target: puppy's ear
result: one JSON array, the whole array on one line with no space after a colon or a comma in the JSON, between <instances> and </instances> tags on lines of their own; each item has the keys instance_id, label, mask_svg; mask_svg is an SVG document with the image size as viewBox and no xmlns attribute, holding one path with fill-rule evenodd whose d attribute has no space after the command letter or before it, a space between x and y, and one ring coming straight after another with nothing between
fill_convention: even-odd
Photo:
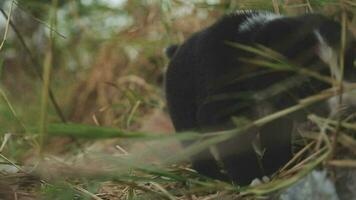
<instances>
[{"instance_id":1,"label":"puppy's ear","mask_svg":"<svg viewBox=\"0 0 356 200\"><path fill-rule=\"evenodd\" d=\"M172 58L175 54L179 47L179 45L175 44L176 45L171 45L166 48L165 51L166 56L170 59L172 59Z\"/></svg>"}]
</instances>

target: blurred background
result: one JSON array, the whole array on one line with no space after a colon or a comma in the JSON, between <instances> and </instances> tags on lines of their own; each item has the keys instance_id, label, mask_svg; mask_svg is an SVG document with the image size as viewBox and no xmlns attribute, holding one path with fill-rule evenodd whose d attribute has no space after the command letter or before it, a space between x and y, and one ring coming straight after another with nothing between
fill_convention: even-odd
<instances>
[{"instance_id":1,"label":"blurred background","mask_svg":"<svg viewBox=\"0 0 356 200\"><path fill-rule=\"evenodd\" d=\"M92 140L75 139L70 135L53 137L49 134L46 138L45 143L41 144L37 131L30 131L34 128L53 123L75 123L116 128L127 131L140 131L152 133L170 133L174 132L166 111L162 85L164 71L168 61L163 51L169 45L183 42L190 34L203 28L214 22L221 15L241 9L260 9L288 15L294 15L309 12L321 12L335 19L339 18L341 10L345 10L349 13L355 13L354 1L312 0L194 0L190 1L180 0L11 0L0 0L0 40L2 44L0 51L0 133L2 145L0 149L1 156L0 163L4 163L8 159L20 166L32 165L39 149L44 149L47 153L68 158L73 155L84 154L88 149L101 150L105 152L116 152L117 148L131 152L127 149L143 150L139 143L133 148L125 142L122 146L114 146L119 143L118 139ZM38 196L38 191L46 193L48 188L34 184L31 190L24 189L23 193L34 199ZM42 75L46 68L50 69L49 84L44 83ZM355 27L356 19L353 14L348 14L349 27ZM42 96L45 85L49 87L53 96L47 98ZM23 180L17 180L13 184L22 189ZM0 182L0 188L8 188L10 184ZM168 146L174 153L179 144ZM71 195L59 199L71 199ZM56 193L50 190L49 194ZM100 137L99 131L96 137ZM97 187L91 191L97 191ZM75 197L80 199L85 197Z\"/></svg>"}]
</instances>

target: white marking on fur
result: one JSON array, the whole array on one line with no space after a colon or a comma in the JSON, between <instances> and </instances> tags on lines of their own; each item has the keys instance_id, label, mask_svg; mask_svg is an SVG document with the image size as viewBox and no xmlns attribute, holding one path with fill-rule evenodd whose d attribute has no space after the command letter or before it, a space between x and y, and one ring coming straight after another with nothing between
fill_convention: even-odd
<instances>
[{"instance_id":1,"label":"white marking on fur","mask_svg":"<svg viewBox=\"0 0 356 200\"><path fill-rule=\"evenodd\" d=\"M234 13L237 14L249 14L254 13L257 11L253 10L238 10Z\"/></svg>"},{"instance_id":2,"label":"white marking on fur","mask_svg":"<svg viewBox=\"0 0 356 200\"><path fill-rule=\"evenodd\" d=\"M283 16L268 12L251 12L253 11L247 13L252 15L247 17L244 22L243 21L239 27L239 31L241 32L250 30L253 27L260 24L266 24L274 20L279 18L283 18Z\"/></svg>"},{"instance_id":3,"label":"white marking on fur","mask_svg":"<svg viewBox=\"0 0 356 200\"><path fill-rule=\"evenodd\" d=\"M341 71L339 66L338 65L338 55L336 51L329 45L327 43L318 30L315 30L314 33L316 37L319 42L317 49L317 54L319 57L324 63L329 65L332 76L334 76L335 79L339 81L341 80Z\"/></svg>"},{"instance_id":4,"label":"white marking on fur","mask_svg":"<svg viewBox=\"0 0 356 200\"><path fill-rule=\"evenodd\" d=\"M336 49L333 48L328 44L327 43L318 30L315 30L314 33L319 43L317 49L317 54L322 61L329 66L331 74L336 80L340 82L342 77L341 70L338 63L338 58L339 56ZM353 107L356 106L356 97L355 90L342 94L342 102L340 102L340 98L339 95L329 98L328 103L328 104L330 111L330 116L334 116L339 113L351 106ZM344 89L348 88L350 84L349 82L343 81L343 85Z\"/></svg>"}]
</instances>

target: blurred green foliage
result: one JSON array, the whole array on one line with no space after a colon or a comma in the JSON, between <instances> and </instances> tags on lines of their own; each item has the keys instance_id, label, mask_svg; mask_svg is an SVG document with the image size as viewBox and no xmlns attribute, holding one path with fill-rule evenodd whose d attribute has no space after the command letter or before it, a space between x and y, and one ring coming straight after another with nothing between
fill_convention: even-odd
<instances>
[{"instance_id":1,"label":"blurred green foliage","mask_svg":"<svg viewBox=\"0 0 356 200\"><path fill-rule=\"evenodd\" d=\"M234 12L239 9L258 9L290 14L309 12L321 12L329 6L336 6L336 9L328 10L328 15L334 15L339 9L337 0L288 1L284 0L271 1L261 0L196 0L192 1L176 0L58 0L55 27L49 27L49 14L53 0L16 0L11 20L14 26L19 30L20 39L11 28L0 55L0 90L4 91L0 99L0 142L5 133L13 133L13 136L1 153L21 164L34 157L38 147L36 134L39 118L42 81L34 72L36 68L42 70L45 56L51 49L53 53L51 87L57 100L68 121L73 123L67 124L61 121L52 105L48 112L49 118L48 131L51 136L66 136L86 138L136 137L139 129L148 120L147 115L157 110L165 111L164 97L162 93L162 76L167 60L162 50L170 44L180 43L195 31L202 29L213 22L224 13ZM66 183L56 183L52 185L43 185L42 191L45 199L90 199L85 195L81 194ZM96 182L90 182L83 178L83 187L92 192L97 191L98 186ZM0 8L8 13L11 0L0 0ZM2 40L6 20L0 15L0 35ZM53 48L48 49L50 30L54 30ZM49 149L61 151L68 144L51 147L56 141L49 144ZM131 188L128 192L128 199L136 199L136 194ZM22 38L30 51L31 56L20 42ZM348 3L347 10L356 9ZM236 122L244 125L244 119ZM109 126L110 128L97 126Z\"/></svg>"}]
</instances>

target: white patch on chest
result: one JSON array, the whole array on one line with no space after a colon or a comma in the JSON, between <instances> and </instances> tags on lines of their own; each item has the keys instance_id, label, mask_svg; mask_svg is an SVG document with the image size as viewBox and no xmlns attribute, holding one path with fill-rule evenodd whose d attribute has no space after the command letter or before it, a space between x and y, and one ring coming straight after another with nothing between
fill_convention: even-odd
<instances>
[{"instance_id":1,"label":"white patch on chest","mask_svg":"<svg viewBox=\"0 0 356 200\"><path fill-rule=\"evenodd\" d=\"M252 15L248 17L247 17L244 22L243 21L239 27L239 31L241 32L251 30L251 28L257 25L265 24L279 18L283 18L283 16L268 12L257 12L255 13L251 12L247 12Z\"/></svg>"},{"instance_id":2,"label":"white patch on chest","mask_svg":"<svg viewBox=\"0 0 356 200\"><path fill-rule=\"evenodd\" d=\"M331 74L337 81L341 81L342 75L341 69L338 63L338 61L339 55L337 50L333 48L327 43L318 30L315 30L314 33L318 41L317 51L316 53L323 62L329 66ZM356 90L351 90L353 91L349 91L342 94L342 102L340 102L340 98L339 95L332 97L328 100L328 104L330 111L330 115L334 117L337 113L342 112L343 109L348 109L348 107L355 107L356 105ZM350 83L346 82L348 81L343 81L343 85L344 89L345 89L349 88Z\"/></svg>"},{"instance_id":3,"label":"white patch on chest","mask_svg":"<svg viewBox=\"0 0 356 200\"><path fill-rule=\"evenodd\" d=\"M334 49L329 45L327 43L318 30L315 30L314 33L319 43L317 47L317 54L322 61L330 67L330 69L332 76L334 76L335 79L339 81L341 80L341 70L339 66L338 65L338 54L336 50Z\"/></svg>"}]
</instances>

